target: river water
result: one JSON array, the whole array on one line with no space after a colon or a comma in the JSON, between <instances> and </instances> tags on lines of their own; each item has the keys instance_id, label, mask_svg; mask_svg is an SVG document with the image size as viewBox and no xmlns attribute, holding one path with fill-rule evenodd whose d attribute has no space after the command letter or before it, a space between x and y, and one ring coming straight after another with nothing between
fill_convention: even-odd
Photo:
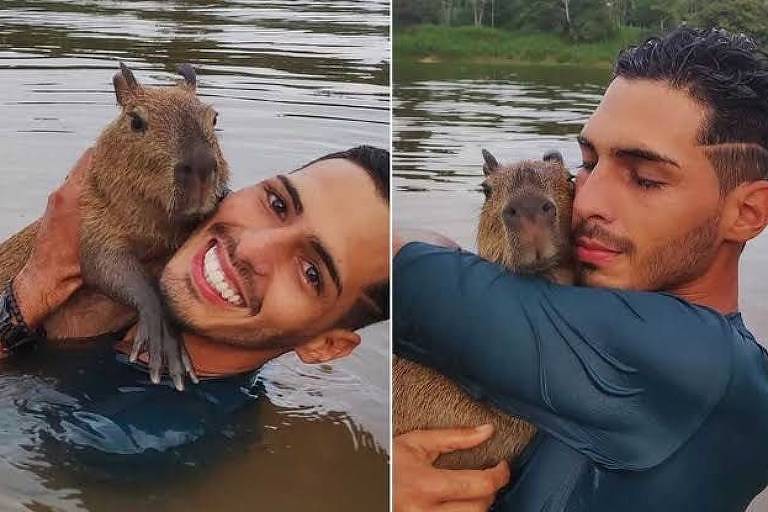
<instances>
[{"instance_id":1,"label":"river water","mask_svg":"<svg viewBox=\"0 0 768 512\"><path fill-rule=\"evenodd\" d=\"M101 128L117 114L111 80L120 59L129 65L143 84L170 84L176 64L188 61L198 69L199 94L219 111L219 137L233 173L233 188L256 182L280 170L292 169L323 154L360 144L389 147L389 2L385 0L157 0L153 1L87 0L3 0L0 4L0 116L0 239L19 229L42 213L47 194L59 183L80 152L94 140ZM173 474L161 473L135 484L73 473L71 463L33 441L42 421L21 406L21 401L62 403L56 380L62 369L49 360L31 375L0 375L0 447L0 510L83 510L120 512L148 508L158 511L217 510L305 510L309 511L388 510L388 322L365 328L361 348L343 362L310 368L287 356L267 365L260 374L263 399L240 419L251 435L236 437L209 461Z\"/></svg>"},{"instance_id":2,"label":"river water","mask_svg":"<svg viewBox=\"0 0 768 512\"><path fill-rule=\"evenodd\" d=\"M549 148L562 151L568 167L574 168L581 164L581 155L575 137L600 100L609 76L609 70L561 66L538 66L397 62L395 67L393 143L395 152L394 183L395 227L418 227L436 230L454 239L464 247L475 247L474 232L483 197L479 186L483 179L481 148L489 149L501 162L523 159L539 159ZM740 301L745 321L757 338L766 344L768 337L768 232L751 242L742 257ZM751 505L750 512L768 512L768 490Z\"/></svg>"}]
</instances>

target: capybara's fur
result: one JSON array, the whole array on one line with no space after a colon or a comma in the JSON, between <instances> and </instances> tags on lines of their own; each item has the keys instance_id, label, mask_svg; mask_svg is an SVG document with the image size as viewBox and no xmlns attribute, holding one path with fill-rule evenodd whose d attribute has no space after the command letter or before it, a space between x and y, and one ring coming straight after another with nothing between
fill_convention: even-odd
<instances>
[{"instance_id":1,"label":"capybara's fur","mask_svg":"<svg viewBox=\"0 0 768 512\"><path fill-rule=\"evenodd\" d=\"M148 87L139 85L130 70L122 64L113 81L121 114L101 132L93 150L90 169L86 172L81 197L81 262L84 280L88 286L79 291L58 311L45 321L49 339L88 337L116 330L131 322L144 297L129 298L130 290L155 289L152 279L199 222L213 211L225 193L229 172L214 132L216 112L197 98L195 73L191 66L185 64L178 69L185 79L171 87ZM38 231L38 220L0 245L0 285L4 285L19 272L29 257Z\"/></svg>"},{"instance_id":2,"label":"capybara's fur","mask_svg":"<svg viewBox=\"0 0 768 512\"><path fill-rule=\"evenodd\" d=\"M482 185L486 198L480 216L477 235L478 252L480 256L503 265L515 272L541 275L550 280L569 285L573 280L570 234L572 202L572 186L569 174L559 153L549 153L540 161L524 161L508 166L499 165L495 158L484 149L484 171L486 178ZM396 356L393 360L393 414L395 435L415 430L476 426L487 423L495 425L495 433L491 439L477 447L441 455L435 466L452 469L475 469L491 467L501 460L510 460L517 456L530 441L536 430L532 425L473 399L456 384L434 370Z\"/></svg>"}]
</instances>

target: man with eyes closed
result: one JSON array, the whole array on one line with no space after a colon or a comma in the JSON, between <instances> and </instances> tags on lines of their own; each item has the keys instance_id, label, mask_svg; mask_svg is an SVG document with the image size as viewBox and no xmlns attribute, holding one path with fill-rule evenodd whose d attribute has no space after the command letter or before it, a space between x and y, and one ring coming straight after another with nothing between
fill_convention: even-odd
<instances>
[{"instance_id":1,"label":"man with eyes closed","mask_svg":"<svg viewBox=\"0 0 768 512\"><path fill-rule=\"evenodd\" d=\"M348 355L361 342L357 329L389 317L389 151L362 145L317 159L290 173L281 174L227 195L213 216L192 235L165 266L158 282L169 311L185 332L183 339L198 377L243 376L281 354L294 351L304 363L322 363ZM27 265L13 281L14 298L24 322L33 330L80 286L77 231L80 180L90 158L85 153L63 187L51 196L36 246ZM208 379L188 387L187 393L174 393L171 386L154 386L146 382L146 375L125 363L111 374L123 373L123 380L113 379L117 390L131 383L145 389L149 404L130 410L157 408L158 415L138 428L131 415L119 419L96 411L100 404L90 403L89 410L99 418L82 428L105 432L103 436L87 436L87 441L106 453L121 442L112 438L116 430L132 437L130 444L140 451L169 441L163 437L164 419L171 409L194 410L196 401L211 407L212 388L226 389ZM97 307L71 319L74 331L79 323L90 332L116 321ZM131 331L116 349L129 354ZM226 393L237 395L243 383L238 380ZM189 431L195 431L198 419L190 419ZM104 430L103 424L121 427ZM138 429L142 435L128 434Z\"/></svg>"},{"instance_id":2,"label":"man with eyes closed","mask_svg":"<svg viewBox=\"0 0 768 512\"><path fill-rule=\"evenodd\" d=\"M682 27L621 52L605 95L577 138L584 162L575 175L572 232L581 286L562 286L508 272L433 235L396 235L393 251L393 345L395 352L445 373L473 395L536 425L536 436L510 470L504 466L475 471L447 471L431 467L439 453L479 444L491 434L488 428L407 433L393 441L394 499L396 512L443 510L462 512L486 510L495 501L493 511L610 512L743 511L768 482L768 355L750 332L739 313L738 282L742 250L768 226L768 56L746 35ZM496 498L495 493L511 479L511 485Z\"/></svg>"}]
</instances>

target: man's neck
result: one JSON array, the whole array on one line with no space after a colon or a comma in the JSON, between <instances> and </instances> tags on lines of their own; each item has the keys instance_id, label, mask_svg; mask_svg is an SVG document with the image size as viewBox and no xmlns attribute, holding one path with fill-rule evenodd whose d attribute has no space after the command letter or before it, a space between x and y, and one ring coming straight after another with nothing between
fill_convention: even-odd
<instances>
[{"instance_id":1,"label":"man's neck","mask_svg":"<svg viewBox=\"0 0 768 512\"><path fill-rule=\"evenodd\" d=\"M241 347L195 335L184 335L184 343L198 377L223 377L256 370L269 361L289 351L289 349L257 349ZM130 350L132 341L123 340L116 345L116 349L127 354ZM140 354L140 361L147 363L147 353Z\"/></svg>"},{"instance_id":2,"label":"man's neck","mask_svg":"<svg viewBox=\"0 0 768 512\"><path fill-rule=\"evenodd\" d=\"M739 310L738 295L738 268L740 248L729 245L719 250L712 264L706 273L695 280L678 287L668 290L670 292L692 303L710 307L723 314L729 314Z\"/></svg>"},{"instance_id":3,"label":"man's neck","mask_svg":"<svg viewBox=\"0 0 768 512\"><path fill-rule=\"evenodd\" d=\"M185 336L184 342L198 376L223 376L256 370L269 361L289 351L288 349L258 349L235 346L200 336Z\"/></svg>"}]
</instances>

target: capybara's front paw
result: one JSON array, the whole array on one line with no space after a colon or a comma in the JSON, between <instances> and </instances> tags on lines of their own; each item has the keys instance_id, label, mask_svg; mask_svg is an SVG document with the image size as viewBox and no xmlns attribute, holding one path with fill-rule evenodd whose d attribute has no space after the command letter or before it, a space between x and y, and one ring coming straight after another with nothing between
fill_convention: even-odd
<instances>
[{"instance_id":1,"label":"capybara's front paw","mask_svg":"<svg viewBox=\"0 0 768 512\"><path fill-rule=\"evenodd\" d=\"M131 361L135 361L139 353L146 348L148 355L148 363L151 381L157 385L160 381L161 373L164 366L167 366L169 375L173 382L176 389L180 391L184 390L184 376L185 372L189 373L193 380L196 380L191 364L178 334L173 326L160 315L140 315L136 336L131 353Z\"/></svg>"}]
</instances>

